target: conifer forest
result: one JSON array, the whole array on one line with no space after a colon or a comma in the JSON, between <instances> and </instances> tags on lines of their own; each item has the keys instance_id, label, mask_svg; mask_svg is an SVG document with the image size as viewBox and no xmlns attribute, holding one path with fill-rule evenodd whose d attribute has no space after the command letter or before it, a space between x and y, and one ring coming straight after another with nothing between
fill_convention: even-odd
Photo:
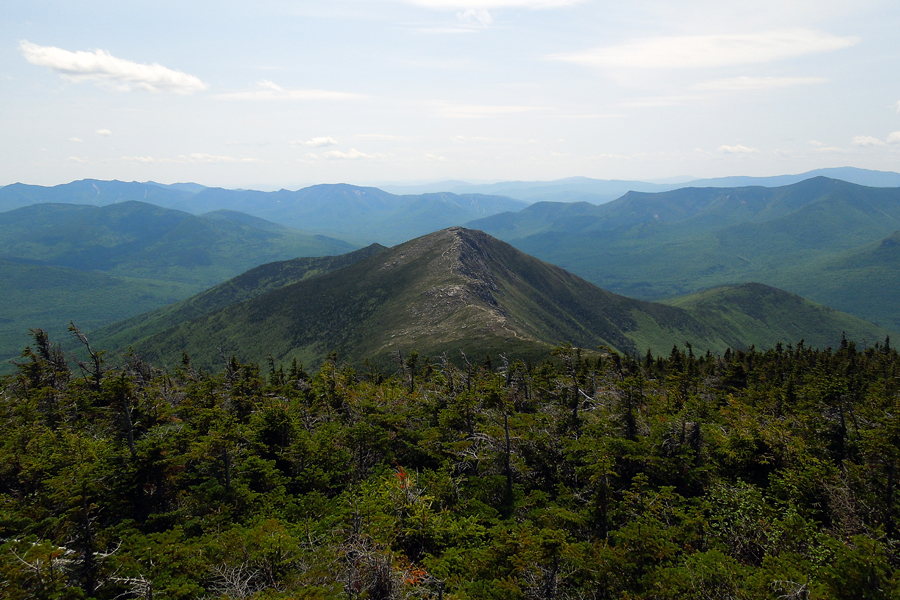
<instances>
[{"instance_id":1,"label":"conifer forest","mask_svg":"<svg viewBox=\"0 0 900 600\"><path fill-rule=\"evenodd\" d=\"M352 365L333 354L315 370L299 364L245 364L223 355L220 372L198 371L186 354L179 368L162 372L133 354L113 365L75 328L89 359L75 362L44 331L36 329L13 374L3 378L0 403L0 597L11 599L373 599L845 599L900 598L900 490L900 356L888 339L864 349L845 339L836 349L815 350L800 343L702 356L687 345L639 357L559 345L539 363L505 357L398 353L393 363Z\"/></svg>"}]
</instances>

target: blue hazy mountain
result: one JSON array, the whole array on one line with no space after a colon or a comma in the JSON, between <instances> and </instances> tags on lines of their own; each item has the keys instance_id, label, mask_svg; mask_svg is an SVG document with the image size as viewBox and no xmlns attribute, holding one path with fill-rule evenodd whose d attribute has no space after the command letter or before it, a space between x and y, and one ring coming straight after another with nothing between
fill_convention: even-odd
<instances>
[{"instance_id":1,"label":"blue hazy mountain","mask_svg":"<svg viewBox=\"0 0 900 600\"><path fill-rule=\"evenodd\" d=\"M775 187L788 185L819 176L823 176L870 187L900 187L900 173L878 171L848 167L818 169L800 174L765 177L751 177L743 176L700 179L687 177L670 182L623 180L605 180L582 177L573 177L550 181L512 181L487 184L470 183L458 181L446 181L413 186L387 185L381 188L396 193L424 193L440 191L447 191L459 194L474 193L503 195L529 202L549 201L556 202L585 202L601 204L614 200L629 192L664 192L686 187L737 187L754 186Z\"/></svg>"}]
</instances>

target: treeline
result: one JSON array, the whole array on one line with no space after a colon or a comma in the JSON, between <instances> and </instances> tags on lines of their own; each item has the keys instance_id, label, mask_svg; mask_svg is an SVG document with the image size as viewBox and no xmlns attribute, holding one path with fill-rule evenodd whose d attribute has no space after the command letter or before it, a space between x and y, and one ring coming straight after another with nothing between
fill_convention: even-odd
<instances>
[{"instance_id":1,"label":"treeline","mask_svg":"<svg viewBox=\"0 0 900 600\"><path fill-rule=\"evenodd\" d=\"M846 341L833 351L794 346L695 357L689 344L661 356L632 357L560 346L541 365L493 358L397 356L395 373L367 365L358 372L333 355L313 373L299 364L262 366L224 359L221 373L199 372L185 355L180 369L162 373L132 354L122 365L107 365L82 337L91 359L71 367L59 347L37 329L14 374L2 380L0 417L0 596L11 599L366 598L514 599L689 598L899 598L898 489L900 458L900 357L889 341L863 350Z\"/></svg>"}]
</instances>

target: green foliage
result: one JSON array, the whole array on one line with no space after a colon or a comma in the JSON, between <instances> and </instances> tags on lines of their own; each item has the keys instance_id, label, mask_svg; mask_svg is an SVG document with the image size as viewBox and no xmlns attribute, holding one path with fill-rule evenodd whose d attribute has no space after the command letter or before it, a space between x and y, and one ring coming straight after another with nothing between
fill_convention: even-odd
<instances>
[{"instance_id":1,"label":"green foliage","mask_svg":"<svg viewBox=\"0 0 900 600\"><path fill-rule=\"evenodd\" d=\"M538 365L496 357L491 368L434 361L410 351L394 373L357 374L333 352L315 373L271 362L265 376L257 365L230 358L218 375L196 371L187 356L173 372L158 371L133 355L121 364L101 363L99 371L72 372L44 331L36 330L15 374L4 379L0 393L0 590L9 598L449 598L895 598L898 589L897 398L900 355L885 342L860 351L848 340L836 350L813 350L802 344L727 353L726 358L695 354L692 347L673 347L667 358L590 354L568 344L557 347Z\"/></svg>"}]
</instances>

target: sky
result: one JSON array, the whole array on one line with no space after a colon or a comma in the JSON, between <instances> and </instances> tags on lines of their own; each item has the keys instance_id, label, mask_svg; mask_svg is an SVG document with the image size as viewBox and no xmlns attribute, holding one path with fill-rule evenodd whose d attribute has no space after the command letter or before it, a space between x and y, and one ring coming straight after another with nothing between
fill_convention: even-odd
<instances>
[{"instance_id":1,"label":"sky","mask_svg":"<svg viewBox=\"0 0 900 600\"><path fill-rule=\"evenodd\" d=\"M0 186L16 182L50 185L86 178L291 190L314 183L416 183L449 179L474 181L547 180L576 176L604 179L655 180L685 176L778 175L840 165L900 172L900 2L893 0L437 0L71 1L51 0L4 0L0 5Z\"/></svg>"}]
</instances>

